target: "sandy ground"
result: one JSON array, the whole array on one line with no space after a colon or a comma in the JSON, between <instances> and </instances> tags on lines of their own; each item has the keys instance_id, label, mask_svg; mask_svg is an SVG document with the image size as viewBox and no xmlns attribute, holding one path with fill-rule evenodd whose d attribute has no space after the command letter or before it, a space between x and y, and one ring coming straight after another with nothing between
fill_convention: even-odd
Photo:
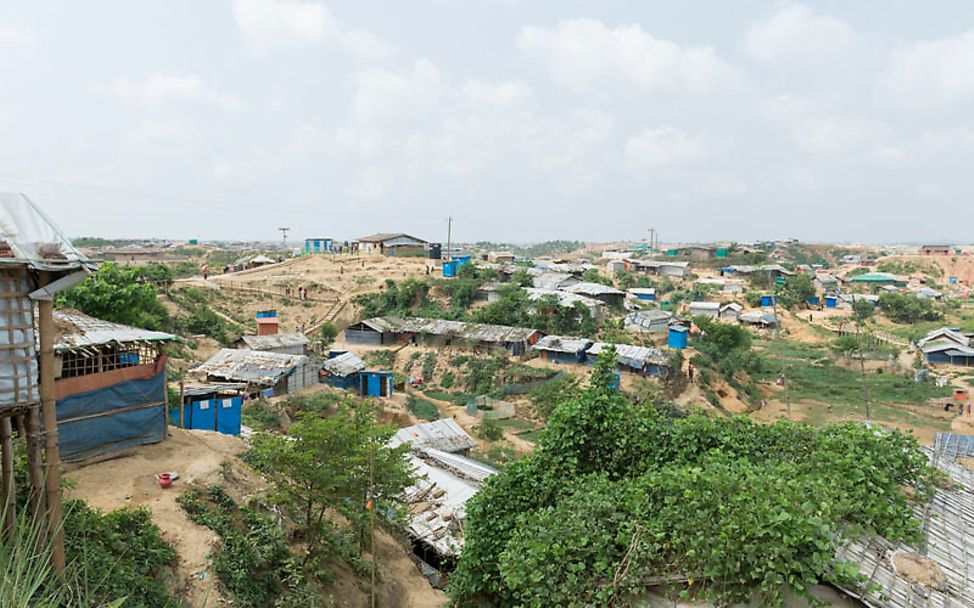
<instances>
[{"instance_id":1,"label":"sandy ground","mask_svg":"<svg viewBox=\"0 0 974 608\"><path fill-rule=\"evenodd\" d=\"M144 506L150 509L154 522L160 527L166 540L174 545L179 555L173 591L194 608L227 605L227 600L221 595L217 579L211 571L210 553L217 538L213 532L190 521L175 499L190 482L225 484L231 495L240 500L265 488L266 484L237 457L246 447L240 438L209 432L170 428L169 439L159 444L141 447L124 456L81 467L66 473L75 488L68 491L69 496L83 499L92 506L106 511L126 506ZM432 588L420 572L405 549L387 533L380 531L377 535L378 556L383 577L379 591L380 605L397 607L440 608L448 603L445 594ZM367 588L352 575L345 573L336 584L334 595L335 605L351 608L363 608L368 605ZM161 471L177 471L180 477L169 490L161 489L153 476Z\"/></svg>"}]
</instances>

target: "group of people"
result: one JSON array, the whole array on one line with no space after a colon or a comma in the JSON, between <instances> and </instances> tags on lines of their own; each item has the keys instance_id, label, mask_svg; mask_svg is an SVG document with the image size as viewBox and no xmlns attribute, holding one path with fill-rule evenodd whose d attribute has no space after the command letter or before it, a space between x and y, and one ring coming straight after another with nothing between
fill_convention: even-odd
<instances>
[{"instance_id":1,"label":"group of people","mask_svg":"<svg viewBox=\"0 0 974 608\"><path fill-rule=\"evenodd\" d=\"M958 416L966 415L971 417L972 413L972 404L969 400L966 404L962 403L957 403L958 409ZM953 410L954 403L948 400L944 407L944 411L949 412Z\"/></svg>"},{"instance_id":2,"label":"group of people","mask_svg":"<svg viewBox=\"0 0 974 608\"><path fill-rule=\"evenodd\" d=\"M285 287L284 294L288 297L296 297L301 300L305 302L308 298L308 289L304 286L300 286L295 290L289 287Z\"/></svg>"}]
</instances>

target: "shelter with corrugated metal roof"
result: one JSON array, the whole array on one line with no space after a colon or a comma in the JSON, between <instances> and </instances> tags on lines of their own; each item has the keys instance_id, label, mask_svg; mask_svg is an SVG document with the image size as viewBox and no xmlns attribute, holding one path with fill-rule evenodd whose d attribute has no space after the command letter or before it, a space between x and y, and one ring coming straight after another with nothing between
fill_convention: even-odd
<instances>
[{"instance_id":1,"label":"shelter with corrugated metal roof","mask_svg":"<svg viewBox=\"0 0 974 608\"><path fill-rule=\"evenodd\" d=\"M302 332L296 332L285 334L249 335L241 336L237 347L249 350L280 353L285 354L303 355L307 354L307 347L310 341Z\"/></svg>"},{"instance_id":2,"label":"shelter with corrugated metal roof","mask_svg":"<svg viewBox=\"0 0 974 608\"><path fill-rule=\"evenodd\" d=\"M554 363L576 364L585 362L586 352L593 342L585 338L550 335L542 338L531 348L535 351L539 352L542 359Z\"/></svg>"},{"instance_id":3,"label":"shelter with corrugated metal roof","mask_svg":"<svg viewBox=\"0 0 974 608\"><path fill-rule=\"evenodd\" d=\"M269 352L233 349L221 349L208 360L189 371L211 382L225 381L245 383L250 391L257 391L266 396L275 396L289 394L314 385L318 382L318 367L308 356L282 354Z\"/></svg>"},{"instance_id":4,"label":"shelter with corrugated metal roof","mask_svg":"<svg viewBox=\"0 0 974 608\"><path fill-rule=\"evenodd\" d=\"M513 355L521 355L542 336L537 329L423 318L375 317L351 325L344 331L347 343L379 345L386 344L420 343L444 346L453 346L475 350L507 349Z\"/></svg>"}]
</instances>

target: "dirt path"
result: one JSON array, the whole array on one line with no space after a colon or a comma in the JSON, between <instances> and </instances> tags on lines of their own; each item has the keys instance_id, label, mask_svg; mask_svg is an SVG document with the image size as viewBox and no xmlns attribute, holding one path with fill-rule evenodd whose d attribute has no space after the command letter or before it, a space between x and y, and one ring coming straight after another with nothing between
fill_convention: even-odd
<instances>
[{"instance_id":1,"label":"dirt path","mask_svg":"<svg viewBox=\"0 0 974 608\"><path fill-rule=\"evenodd\" d=\"M235 470L242 470L236 457L244 448L243 442L234 437L203 431L189 431L173 428L168 439L160 444L144 446L127 456L89 465L66 474L75 484L75 488L67 492L69 496L82 499L92 506L105 511L128 506L145 506L151 511L153 520L160 528L165 539L175 547L179 556L175 585L176 592L189 606L198 607L225 605L214 574L210 570L210 554L217 537L210 529L192 523L175 500L191 480L206 483L224 482L221 473L221 463L226 462ZM233 486L238 492L251 493L261 484L255 475L238 474ZM161 489L153 476L161 471L177 471L181 476L169 490Z\"/></svg>"}]
</instances>

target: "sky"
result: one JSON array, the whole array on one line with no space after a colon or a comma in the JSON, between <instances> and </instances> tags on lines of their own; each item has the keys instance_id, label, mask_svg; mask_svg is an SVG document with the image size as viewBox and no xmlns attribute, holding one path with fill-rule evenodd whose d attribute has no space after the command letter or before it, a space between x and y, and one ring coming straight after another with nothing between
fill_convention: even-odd
<instances>
[{"instance_id":1,"label":"sky","mask_svg":"<svg viewBox=\"0 0 974 608\"><path fill-rule=\"evenodd\" d=\"M412 0L407 2L282 0L52 1L4 0L0 13L0 190L26 192L71 236L277 240L279 226L291 227L290 239L325 237L348 239L376 232L404 231L431 241L445 241L449 216L455 241L638 240L654 228L664 243L791 238L821 242L970 242L974 216L974 1L812 1Z\"/></svg>"}]
</instances>

